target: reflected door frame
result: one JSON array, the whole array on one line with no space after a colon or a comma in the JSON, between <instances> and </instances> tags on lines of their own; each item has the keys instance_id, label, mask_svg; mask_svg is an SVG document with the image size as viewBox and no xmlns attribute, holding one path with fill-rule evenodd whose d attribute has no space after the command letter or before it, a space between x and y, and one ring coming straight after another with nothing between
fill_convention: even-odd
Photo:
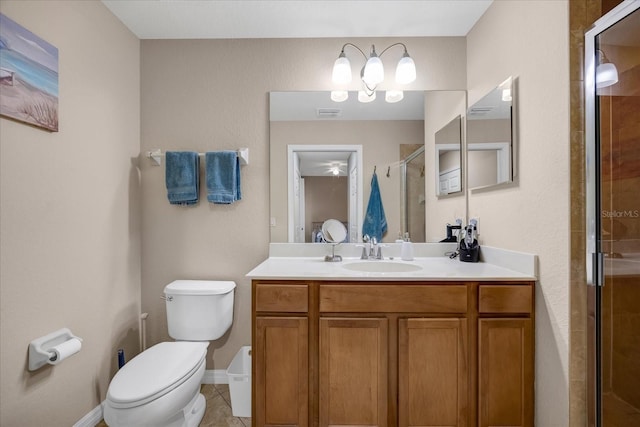
<instances>
[{"instance_id":1,"label":"reflected door frame","mask_svg":"<svg viewBox=\"0 0 640 427\"><path fill-rule=\"evenodd\" d=\"M354 168L350 169L356 171L356 190L355 197L349 197L349 213L355 212L355 215L350 214L349 222L353 216L356 220L356 224L349 224L349 230L360 230L363 222L363 179L361 171L363 170L363 149L362 145L290 145L287 145L287 177L288 205L287 209L288 215L287 223L288 231L288 242L296 242L296 229L295 225L298 212L296 207L295 188L295 164L298 152L350 152L355 154ZM352 180L352 175L348 173L349 180ZM347 185L351 188L351 182ZM355 202L356 206L351 205ZM354 242L353 238L349 239Z\"/></svg>"}]
</instances>

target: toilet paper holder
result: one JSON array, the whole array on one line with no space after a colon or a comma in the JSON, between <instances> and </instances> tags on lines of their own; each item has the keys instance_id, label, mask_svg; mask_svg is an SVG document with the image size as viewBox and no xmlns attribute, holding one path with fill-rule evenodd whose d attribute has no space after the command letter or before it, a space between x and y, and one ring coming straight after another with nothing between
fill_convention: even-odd
<instances>
[{"instance_id":1,"label":"toilet paper holder","mask_svg":"<svg viewBox=\"0 0 640 427\"><path fill-rule=\"evenodd\" d=\"M49 363L53 364L56 360L56 353L49 350L54 347L59 346L67 341L76 340L82 342L82 339L72 334L68 328L63 328L49 334L33 340L29 345L29 356L28 371L34 371Z\"/></svg>"}]
</instances>

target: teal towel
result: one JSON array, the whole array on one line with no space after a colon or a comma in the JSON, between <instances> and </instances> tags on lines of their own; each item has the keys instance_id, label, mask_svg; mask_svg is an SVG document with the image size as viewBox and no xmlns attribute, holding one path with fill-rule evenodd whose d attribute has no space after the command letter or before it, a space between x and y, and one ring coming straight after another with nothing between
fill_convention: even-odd
<instances>
[{"instance_id":1,"label":"teal towel","mask_svg":"<svg viewBox=\"0 0 640 427\"><path fill-rule=\"evenodd\" d=\"M241 199L241 191L240 168L239 159L236 151L218 151L216 152L206 152L205 157L206 165L205 169L206 175L207 197L209 202L217 204L230 204Z\"/></svg>"},{"instance_id":2,"label":"teal towel","mask_svg":"<svg viewBox=\"0 0 640 427\"><path fill-rule=\"evenodd\" d=\"M363 225L362 234L371 237L375 237L379 243L383 236L387 231L387 223L382 201L376 173L374 172L371 182L371 192Z\"/></svg>"},{"instance_id":3,"label":"teal towel","mask_svg":"<svg viewBox=\"0 0 640 427\"><path fill-rule=\"evenodd\" d=\"M167 192L167 196L170 204L177 205L193 205L197 203L199 198L199 157L197 152L176 152L168 151L165 155L166 170L165 177Z\"/></svg>"}]
</instances>

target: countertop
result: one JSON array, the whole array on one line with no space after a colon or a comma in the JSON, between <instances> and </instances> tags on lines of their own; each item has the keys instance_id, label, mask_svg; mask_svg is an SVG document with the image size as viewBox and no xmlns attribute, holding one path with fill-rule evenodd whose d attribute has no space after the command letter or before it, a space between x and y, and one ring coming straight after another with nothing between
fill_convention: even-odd
<instances>
[{"instance_id":1,"label":"countertop","mask_svg":"<svg viewBox=\"0 0 640 427\"><path fill-rule=\"evenodd\" d=\"M412 261L403 261L394 255L394 248L388 247L389 256L382 260L363 260L354 256L346 256L358 251L351 248L343 248L343 262L324 262L325 247L321 251L317 244L309 244L311 248L300 246L306 244L284 244L290 246L270 248L270 256L246 275L251 279L318 280L377 281L458 281L462 280L491 281L536 281L536 261L538 257L534 255L486 247L482 252L485 259L477 263L469 263L444 256L444 250L438 251L439 247L446 249L450 246L434 246L435 244L415 244L414 254L428 256L418 256ZM349 269L349 265L358 264L366 269L370 263L374 269L381 263L403 264L415 266L416 271L402 272L384 272L356 271ZM293 252L302 256L290 256ZM312 252L318 253L310 256Z\"/></svg>"}]
</instances>

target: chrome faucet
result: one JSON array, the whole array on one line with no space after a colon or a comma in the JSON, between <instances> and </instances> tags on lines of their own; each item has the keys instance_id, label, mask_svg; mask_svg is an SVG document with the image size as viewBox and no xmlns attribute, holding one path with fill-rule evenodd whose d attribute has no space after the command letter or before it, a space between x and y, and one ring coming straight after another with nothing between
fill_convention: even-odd
<instances>
[{"instance_id":1,"label":"chrome faucet","mask_svg":"<svg viewBox=\"0 0 640 427\"><path fill-rule=\"evenodd\" d=\"M376 250L378 247L377 237L373 236L370 241L370 247L368 257L370 259L372 259L376 257Z\"/></svg>"},{"instance_id":2,"label":"chrome faucet","mask_svg":"<svg viewBox=\"0 0 640 427\"><path fill-rule=\"evenodd\" d=\"M372 259L379 260L383 260L382 251L382 246L377 240L375 236L371 237L367 235L364 235L363 238L364 245L362 246L363 250L362 249L361 259L366 260Z\"/></svg>"}]
</instances>

